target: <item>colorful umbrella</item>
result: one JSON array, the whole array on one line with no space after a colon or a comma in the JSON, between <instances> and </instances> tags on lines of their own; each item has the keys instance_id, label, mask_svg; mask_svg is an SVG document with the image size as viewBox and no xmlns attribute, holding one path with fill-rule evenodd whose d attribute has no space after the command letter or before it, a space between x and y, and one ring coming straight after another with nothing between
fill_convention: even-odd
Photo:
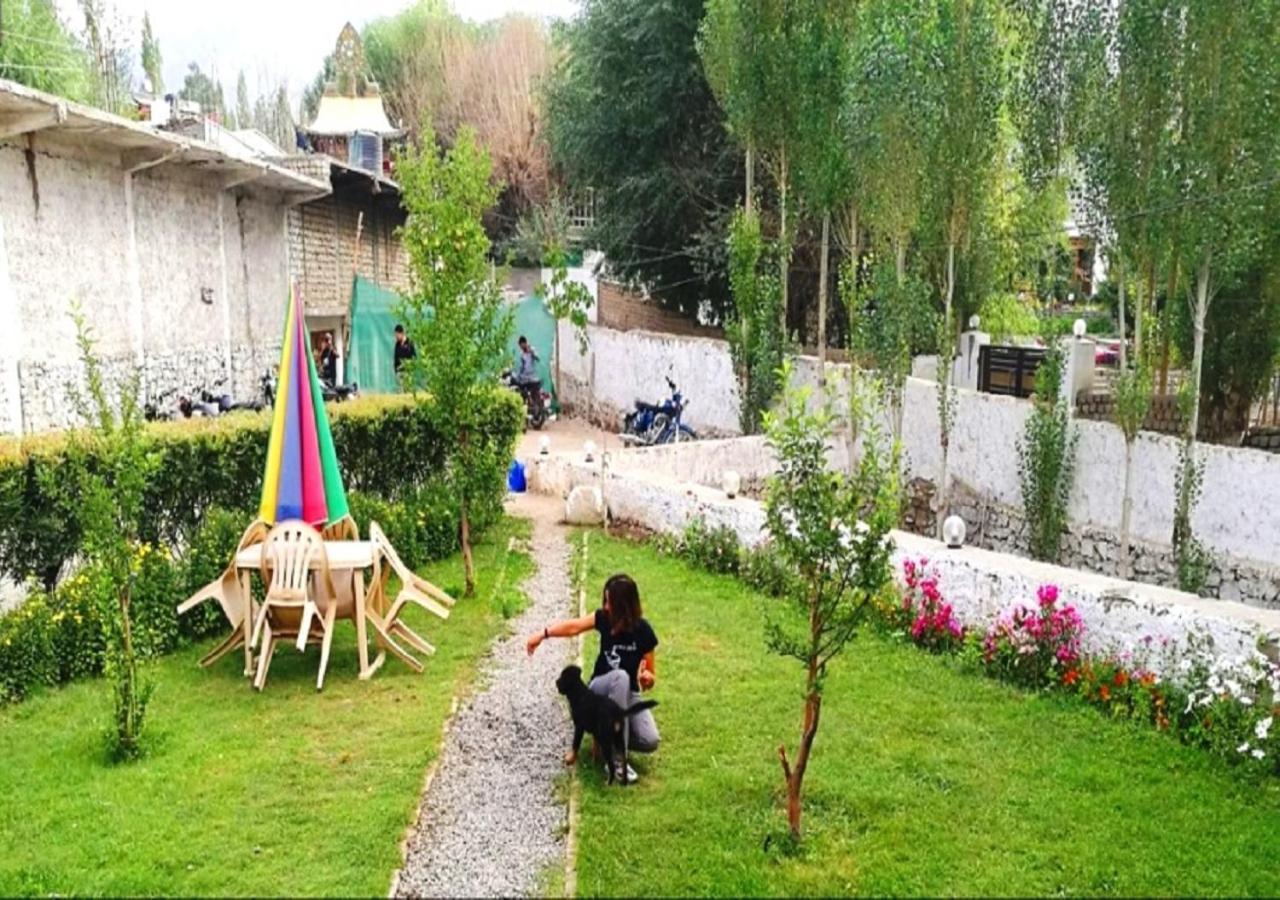
<instances>
[{"instance_id":1,"label":"colorful umbrella","mask_svg":"<svg viewBox=\"0 0 1280 900\"><path fill-rule=\"evenodd\" d=\"M285 325L259 517L269 524L289 519L301 519L314 526L322 527L350 514L314 360L308 349L303 305L291 286Z\"/></svg>"}]
</instances>

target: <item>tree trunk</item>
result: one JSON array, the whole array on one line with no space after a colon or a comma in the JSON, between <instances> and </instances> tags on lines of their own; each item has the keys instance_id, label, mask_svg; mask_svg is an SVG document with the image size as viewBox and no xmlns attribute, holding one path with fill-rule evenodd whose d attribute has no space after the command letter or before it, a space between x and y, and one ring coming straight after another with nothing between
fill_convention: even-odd
<instances>
[{"instance_id":1,"label":"tree trunk","mask_svg":"<svg viewBox=\"0 0 1280 900\"><path fill-rule=\"evenodd\" d=\"M746 213L749 215L753 212L754 204L754 148L752 144L748 143L745 155L745 194L744 205Z\"/></svg>"},{"instance_id":2,"label":"tree trunk","mask_svg":"<svg viewBox=\"0 0 1280 900\"><path fill-rule=\"evenodd\" d=\"M1170 323L1171 307L1179 278L1179 270L1178 261L1175 255L1170 268L1166 303L1161 331L1161 361L1159 382L1161 395L1167 394L1168 386L1168 373L1170 362Z\"/></svg>"},{"instance_id":3,"label":"tree trunk","mask_svg":"<svg viewBox=\"0 0 1280 900\"><path fill-rule=\"evenodd\" d=\"M817 353L819 368L819 386L823 388L826 384L826 325L828 290L828 275L830 232L830 212L823 215L819 273L820 282L819 289Z\"/></svg>"},{"instance_id":4,"label":"tree trunk","mask_svg":"<svg viewBox=\"0 0 1280 900\"><path fill-rule=\"evenodd\" d=\"M1123 373L1127 367L1126 332L1125 283L1123 272L1123 259L1117 255L1118 304L1119 314L1119 336L1120 340L1119 361L1120 368Z\"/></svg>"},{"instance_id":5,"label":"tree trunk","mask_svg":"<svg viewBox=\"0 0 1280 900\"><path fill-rule=\"evenodd\" d=\"M791 835L794 840L800 840L801 830L803 781L819 724L822 698L817 688L817 658L816 653L809 658L803 728L794 763L790 763L787 756L785 746L779 746L779 754L787 789L787 815Z\"/></svg>"},{"instance_id":6,"label":"tree trunk","mask_svg":"<svg viewBox=\"0 0 1280 900\"><path fill-rule=\"evenodd\" d=\"M1134 441L1126 435L1122 511L1120 527L1120 577L1126 580L1130 580L1132 576L1132 570L1130 548L1130 525L1132 505L1132 495L1131 491L1133 462L1133 447Z\"/></svg>"},{"instance_id":7,"label":"tree trunk","mask_svg":"<svg viewBox=\"0 0 1280 900\"><path fill-rule=\"evenodd\" d=\"M469 516L467 503L464 499L461 504L460 525L460 540L464 566L465 589L464 596L469 597L474 596L475 588L474 564L470 536Z\"/></svg>"},{"instance_id":8,"label":"tree trunk","mask_svg":"<svg viewBox=\"0 0 1280 900\"><path fill-rule=\"evenodd\" d=\"M791 253L788 232L788 193L789 171L785 142L780 153L780 272L781 310L781 328L783 343L787 338L787 323L789 292L789 268Z\"/></svg>"},{"instance_id":9,"label":"tree trunk","mask_svg":"<svg viewBox=\"0 0 1280 900\"><path fill-rule=\"evenodd\" d=\"M551 392L557 399L556 404L558 408L558 388L561 383L561 354L560 321L555 319L554 326L554 341L553 352L555 365L554 368L554 382L551 388Z\"/></svg>"},{"instance_id":10,"label":"tree trunk","mask_svg":"<svg viewBox=\"0 0 1280 900\"><path fill-rule=\"evenodd\" d=\"M948 461L950 428L949 415L944 414L944 409L949 402L949 393L952 389L953 355L951 341L952 328L951 315L954 286L955 244L954 238L948 245L944 315L944 346L940 348L938 388L942 394L939 414L941 457L940 475L938 487L938 507L936 521L938 539L943 539L943 524L949 512L949 488Z\"/></svg>"},{"instance_id":11,"label":"tree trunk","mask_svg":"<svg viewBox=\"0 0 1280 900\"><path fill-rule=\"evenodd\" d=\"M894 239L895 251L895 266L897 286L901 288L905 283L907 243L905 235L899 235Z\"/></svg>"},{"instance_id":12,"label":"tree trunk","mask_svg":"<svg viewBox=\"0 0 1280 900\"><path fill-rule=\"evenodd\" d=\"M1193 311L1194 337L1191 377L1192 381L1192 396L1193 400L1187 434L1192 443L1197 439L1200 414L1200 401L1206 318L1209 301L1208 291L1211 263L1211 253L1207 250L1197 273L1195 304Z\"/></svg>"}]
</instances>

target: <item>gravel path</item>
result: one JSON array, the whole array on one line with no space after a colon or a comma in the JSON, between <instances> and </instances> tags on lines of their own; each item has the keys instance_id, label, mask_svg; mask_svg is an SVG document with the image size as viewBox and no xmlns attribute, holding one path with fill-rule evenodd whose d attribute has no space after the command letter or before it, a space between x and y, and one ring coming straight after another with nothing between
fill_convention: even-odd
<instances>
[{"instance_id":1,"label":"gravel path","mask_svg":"<svg viewBox=\"0 0 1280 900\"><path fill-rule=\"evenodd\" d=\"M397 896L526 896L535 893L548 866L564 864L567 811L564 801L555 797L554 780L564 770L561 760L570 736L567 716L553 681L576 649L573 641L555 640L544 643L532 659L525 654L524 638L550 621L566 617L571 611L570 546L558 522L563 502L523 495L511 511L534 519L532 551L537 571L523 586L531 605L513 622L511 635L497 640L488 659L479 694L458 711L449 730L437 771L427 790L405 862L392 892Z\"/></svg>"}]
</instances>

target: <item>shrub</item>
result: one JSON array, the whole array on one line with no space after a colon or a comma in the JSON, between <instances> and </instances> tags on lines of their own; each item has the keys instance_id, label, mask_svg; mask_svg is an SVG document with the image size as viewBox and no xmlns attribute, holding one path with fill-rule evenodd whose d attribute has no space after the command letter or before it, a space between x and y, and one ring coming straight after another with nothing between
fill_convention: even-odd
<instances>
[{"instance_id":1,"label":"shrub","mask_svg":"<svg viewBox=\"0 0 1280 900\"><path fill-rule=\"evenodd\" d=\"M23 699L34 689L42 685L57 684L59 668L55 654L54 635L55 625L47 596L38 590L32 594L21 607L0 618L0 701L11 702Z\"/></svg>"},{"instance_id":2,"label":"shrub","mask_svg":"<svg viewBox=\"0 0 1280 900\"><path fill-rule=\"evenodd\" d=\"M180 576L182 583L181 596L190 596L207 584L221 577L236 550L247 523L253 519L253 513L214 507L207 513L201 526L196 532L183 558ZM203 603L178 619L178 630L181 637L187 639L198 639L223 634L227 625L224 616L217 603Z\"/></svg>"},{"instance_id":3,"label":"shrub","mask_svg":"<svg viewBox=\"0 0 1280 900\"><path fill-rule=\"evenodd\" d=\"M1058 606L1058 588L1053 585L1044 585L1039 590L1035 609L1019 605L1000 615L985 637L983 644L983 663L989 671L1001 678L1027 686L1037 688L1055 684L1064 672L1080 663L1083 622L1073 606Z\"/></svg>"},{"instance_id":4,"label":"shrub","mask_svg":"<svg viewBox=\"0 0 1280 900\"><path fill-rule=\"evenodd\" d=\"M903 564L905 587L897 612L900 623L914 643L933 652L948 652L957 649L964 641L964 629L956 618L951 604L945 602L940 593L937 572L929 568L926 559L916 561L906 560Z\"/></svg>"},{"instance_id":5,"label":"shrub","mask_svg":"<svg viewBox=\"0 0 1280 900\"><path fill-rule=\"evenodd\" d=\"M258 502L270 423L267 415L245 413L216 418L148 424L142 433L146 451L155 463L145 489L140 536L157 546L186 547L212 509L253 510ZM76 485L81 483L82 468L100 465L94 452L74 454L66 434L54 433L32 437L0 440L0 574L18 582L33 576L51 590L66 565L81 549L82 523ZM329 414L346 488L397 501L441 481L445 456L439 428L433 421L430 398L417 405L404 397L364 397L330 407ZM520 426L519 400L510 392L496 388L485 392L475 440L486 450L480 479L486 489L473 517L479 522L492 522L505 492L505 473Z\"/></svg>"},{"instance_id":6,"label":"shrub","mask_svg":"<svg viewBox=\"0 0 1280 900\"><path fill-rule=\"evenodd\" d=\"M1002 293L990 296L982 304L978 312L980 323L979 327L990 334L993 341L999 343L1014 337L1031 337L1040 333L1040 321L1033 303L1020 299L1017 295L1010 293Z\"/></svg>"}]
</instances>

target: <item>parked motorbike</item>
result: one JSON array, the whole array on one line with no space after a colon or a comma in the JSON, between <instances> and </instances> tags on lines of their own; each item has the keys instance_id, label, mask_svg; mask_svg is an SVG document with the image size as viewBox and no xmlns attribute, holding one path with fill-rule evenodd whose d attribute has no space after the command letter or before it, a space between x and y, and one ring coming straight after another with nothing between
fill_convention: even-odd
<instances>
[{"instance_id":1,"label":"parked motorbike","mask_svg":"<svg viewBox=\"0 0 1280 900\"><path fill-rule=\"evenodd\" d=\"M696 432L682 422L682 416L688 402L668 376L666 381L671 393L670 397L657 405L636 399L634 411L625 414L620 438L627 444L647 446L699 439Z\"/></svg>"},{"instance_id":2,"label":"parked motorbike","mask_svg":"<svg viewBox=\"0 0 1280 900\"><path fill-rule=\"evenodd\" d=\"M359 395L358 383L353 382L346 385L336 385L331 382L321 380L322 397L325 402L341 402Z\"/></svg>"},{"instance_id":3,"label":"parked motorbike","mask_svg":"<svg viewBox=\"0 0 1280 900\"><path fill-rule=\"evenodd\" d=\"M143 404L143 416L146 421L165 421L172 420L178 417L180 411L172 399L176 393L176 389L171 389L152 396Z\"/></svg>"},{"instance_id":4,"label":"parked motorbike","mask_svg":"<svg viewBox=\"0 0 1280 900\"><path fill-rule=\"evenodd\" d=\"M525 384L516 381L510 370L502 372L501 379L503 384L521 396L525 403L526 409L526 425L539 431L547 421L550 399L550 395L542 389L541 382L536 382Z\"/></svg>"}]
</instances>

